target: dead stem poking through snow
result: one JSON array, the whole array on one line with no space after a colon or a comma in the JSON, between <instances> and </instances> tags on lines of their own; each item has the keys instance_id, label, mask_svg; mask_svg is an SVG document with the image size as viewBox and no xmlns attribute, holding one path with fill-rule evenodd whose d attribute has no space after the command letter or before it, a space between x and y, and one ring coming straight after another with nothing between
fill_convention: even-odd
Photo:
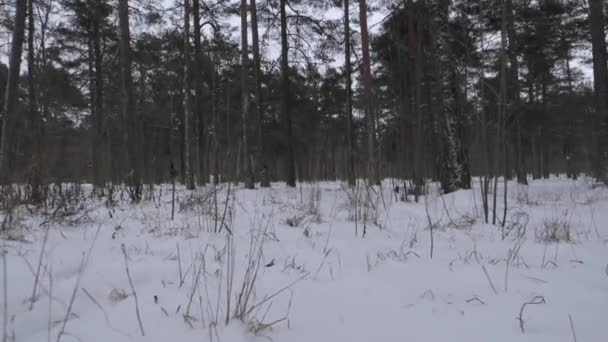
<instances>
[{"instance_id":1,"label":"dead stem poking through snow","mask_svg":"<svg viewBox=\"0 0 608 342\"><path fill-rule=\"evenodd\" d=\"M3 249L0 253L2 255L3 273L3 331L3 342L8 342L8 277L6 257L6 245L5 243Z\"/></svg>"},{"instance_id":2,"label":"dead stem poking through snow","mask_svg":"<svg viewBox=\"0 0 608 342\"><path fill-rule=\"evenodd\" d=\"M90 260L91 255L101 229L101 225L99 225L97 229L91 245L86 254L84 252L83 254L79 270L72 294L70 300L67 311L60 330L57 336L57 342L60 342L61 338L65 333L65 329L68 321L72 313L72 308L75 301L78 290L80 286L80 282L84 274Z\"/></svg>"},{"instance_id":3,"label":"dead stem poking through snow","mask_svg":"<svg viewBox=\"0 0 608 342\"><path fill-rule=\"evenodd\" d=\"M517 318L519 322L521 331L523 333L525 333L525 326L524 328L525 322L523 316L524 311L527 305L537 305L546 304L545 298L542 296L536 296L529 301L522 304L519 314L518 318Z\"/></svg>"},{"instance_id":4,"label":"dead stem poking through snow","mask_svg":"<svg viewBox=\"0 0 608 342\"><path fill-rule=\"evenodd\" d=\"M139 308L139 306L137 294L134 286L132 280L129 270L128 261L128 257L125 245L121 243L121 249L124 256L126 272L128 279L132 292L134 298L136 313L141 335L145 336L144 328L142 322L140 313Z\"/></svg>"}]
</instances>

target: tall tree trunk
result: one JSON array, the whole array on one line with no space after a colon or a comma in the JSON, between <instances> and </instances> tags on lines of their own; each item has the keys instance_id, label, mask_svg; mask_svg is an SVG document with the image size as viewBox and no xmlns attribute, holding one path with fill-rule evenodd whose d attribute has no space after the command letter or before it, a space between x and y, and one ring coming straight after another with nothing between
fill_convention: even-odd
<instances>
[{"instance_id":1,"label":"tall tree trunk","mask_svg":"<svg viewBox=\"0 0 608 342\"><path fill-rule=\"evenodd\" d=\"M597 138L596 142L597 146L597 156L593 163L593 170L597 179L608 184L608 147L608 112L608 71L605 29L604 4L604 0L589 0L589 18L592 41L593 67L595 103L599 126Z\"/></svg>"},{"instance_id":2,"label":"tall tree trunk","mask_svg":"<svg viewBox=\"0 0 608 342\"><path fill-rule=\"evenodd\" d=\"M92 110L94 122L93 143L93 165L94 185L101 190L105 185L110 170L109 163L110 163L107 127L105 118L103 98L103 89L104 85L103 78L103 66L101 46L100 28L99 15L94 15L92 22L92 27L90 40L92 49L92 63L94 71L89 82L92 82L92 106L95 106ZM95 0L95 13L98 13L102 5L99 0Z\"/></svg>"},{"instance_id":3,"label":"tall tree trunk","mask_svg":"<svg viewBox=\"0 0 608 342\"><path fill-rule=\"evenodd\" d=\"M345 50L345 59L346 103L346 126L347 130L346 134L347 146L347 181L350 186L356 186L355 163L355 155L353 139L352 94L352 72L351 55L350 32L350 0L344 0L344 28Z\"/></svg>"},{"instance_id":4,"label":"tall tree trunk","mask_svg":"<svg viewBox=\"0 0 608 342\"><path fill-rule=\"evenodd\" d=\"M251 158L248 137L248 120L250 103L249 92L248 69L249 64L248 51L248 41L247 0L241 0L241 68L241 76L242 122L242 127L243 163L243 179L245 188L250 189L254 189L254 181L251 166Z\"/></svg>"},{"instance_id":5,"label":"tall tree trunk","mask_svg":"<svg viewBox=\"0 0 608 342\"><path fill-rule=\"evenodd\" d=\"M196 128L195 140L196 140L194 152L195 168L194 176L199 184L206 184L207 180L207 175L204 155L205 147L205 115L202 107L203 89L203 83L201 69L203 62L201 46L201 29L200 0L193 0L192 4L193 18L194 57L195 57L194 73L195 93L194 104Z\"/></svg>"},{"instance_id":6,"label":"tall tree trunk","mask_svg":"<svg viewBox=\"0 0 608 342\"><path fill-rule=\"evenodd\" d=\"M258 25L257 8L256 0L250 0L251 27L252 33L253 70L254 90L254 105L253 107L254 115L257 121L256 130L257 147L256 162L256 171L260 173L260 187L269 187L270 185L268 166L266 159L263 135L264 111L262 103L261 64L261 60Z\"/></svg>"},{"instance_id":7,"label":"tall tree trunk","mask_svg":"<svg viewBox=\"0 0 608 342\"><path fill-rule=\"evenodd\" d=\"M457 122L454 115L453 106L455 105L451 89L452 78L449 68L451 61L450 41L448 41L449 27L449 12L450 0L436 0L436 5L434 3L431 24L434 43L434 54L433 59L435 63L435 97L434 101L437 101L439 107L437 113L439 116L438 120L439 126L438 132L440 136L442 155L440 163L440 180L442 189L444 193L449 193L457 190L462 182L462 169L458 158L460 147L460 143L456 131Z\"/></svg>"},{"instance_id":8,"label":"tall tree trunk","mask_svg":"<svg viewBox=\"0 0 608 342\"><path fill-rule=\"evenodd\" d=\"M360 24L362 51L362 68L364 88L364 103L367 126L367 133L368 173L367 175L369 184L379 183L379 177L377 173L377 166L375 158L376 149L375 142L376 138L374 113L372 105L372 88L371 65L369 46L369 36L367 20L367 5L366 0L360 0Z\"/></svg>"},{"instance_id":9,"label":"tall tree trunk","mask_svg":"<svg viewBox=\"0 0 608 342\"><path fill-rule=\"evenodd\" d=\"M1 127L0 146L0 184L4 184L9 181L8 152L10 141L8 135L8 127L12 125L12 120L15 119L15 110L17 99L19 77L25 30L25 25L27 0L17 0L15 18L13 30L11 50L10 54L8 76L5 91L5 97L2 120L0 123Z\"/></svg>"},{"instance_id":10,"label":"tall tree trunk","mask_svg":"<svg viewBox=\"0 0 608 342\"><path fill-rule=\"evenodd\" d=\"M515 160L517 179L518 184L527 185L527 177L524 165L523 157L521 149L521 116L520 112L521 106L519 79L519 69L517 57L517 38L515 29L513 9L513 0L505 0L506 20L506 30L508 41L507 57L509 62L508 76L509 88L511 91L509 101L509 114L514 116L514 132L510 132L515 142L516 155Z\"/></svg>"},{"instance_id":11,"label":"tall tree trunk","mask_svg":"<svg viewBox=\"0 0 608 342\"><path fill-rule=\"evenodd\" d=\"M219 63L219 58L217 53L214 53L210 58L212 66L211 79L211 111L213 128L212 129L213 135L209 138L213 143L213 184L215 185L219 184L220 180L219 147L220 149L219 133L220 129L219 124L219 86L217 70ZM216 41L217 43L217 32L214 31L213 43L213 47L217 48Z\"/></svg>"},{"instance_id":12,"label":"tall tree trunk","mask_svg":"<svg viewBox=\"0 0 608 342\"><path fill-rule=\"evenodd\" d=\"M507 37L509 29L508 18L509 14L508 11L507 0L502 0L501 49L500 61L501 65L500 88L500 100L499 121L498 123L500 131L498 143L500 147L500 152L503 162L503 218L500 224L504 227L506 223L507 207L507 196L509 167L507 149L507 136L506 125L509 103L513 104L515 102L514 95L511 95L511 102L509 99L507 73L508 73L507 66ZM512 72L509 72L511 78L513 77Z\"/></svg>"},{"instance_id":13,"label":"tall tree trunk","mask_svg":"<svg viewBox=\"0 0 608 342\"><path fill-rule=\"evenodd\" d=\"M128 0L119 0L120 48L120 60L122 95L123 97L123 115L127 123L127 127L128 163L130 167L128 178L131 199L136 202L141 200L142 190L141 141L141 126L138 120L136 109L131 67L131 56Z\"/></svg>"},{"instance_id":14,"label":"tall tree trunk","mask_svg":"<svg viewBox=\"0 0 608 342\"><path fill-rule=\"evenodd\" d=\"M36 75L34 39L35 39L34 0L28 0L28 55L27 59L28 71L28 108L33 136L33 150L30 168L31 201L35 204L40 204L43 200L43 177L42 172L44 171L43 162L43 141L44 137L42 124L43 124L41 115L38 110L36 93L35 80Z\"/></svg>"},{"instance_id":15,"label":"tall tree trunk","mask_svg":"<svg viewBox=\"0 0 608 342\"><path fill-rule=\"evenodd\" d=\"M567 177L575 180L578 178L578 174L574 157L577 153L574 153L575 147L575 135L577 131L582 131L582 126L578 123L581 122L577 119L572 124L566 128L567 131L564 144L564 157L566 164L566 169ZM566 40L565 34L562 38L565 49L565 58L566 74L568 90L568 94L572 97L574 97L574 93L573 78L570 64L571 54L570 55L571 45Z\"/></svg>"},{"instance_id":16,"label":"tall tree trunk","mask_svg":"<svg viewBox=\"0 0 608 342\"><path fill-rule=\"evenodd\" d=\"M296 182L294 141L292 123L290 103L290 91L289 68L288 54L289 50L287 30L287 23L286 6L287 0L280 0L281 41L281 81L282 85L281 104L281 110L285 118L286 132L287 154L288 152L286 170L287 174L286 181L288 186L292 187L296 187Z\"/></svg>"},{"instance_id":17,"label":"tall tree trunk","mask_svg":"<svg viewBox=\"0 0 608 342\"><path fill-rule=\"evenodd\" d=\"M423 122L422 93L423 71L424 66L422 40L418 33L422 32L423 19L420 15L415 18L414 11L414 5L412 0L408 0L409 21L413 22L410 26L411 35L415 41L411 43L415 50L415 56L414 61L415 71L414 108L416 115L415 148L414 171L415 195L415 200L417 203L423 192L424 184L424 137L423 133L425 128ZM414 33L413 21L416 20L416 28Z\"/></svg>"},{"instance_id":18,"label":"tall tree trunk","mask_svg":"<svg viewBox=\"0 0 608 342\"><path fill-rule=\"evenodd\" d=\"M484 218L484 223L489 224L489 188L491 177L490 156L491 156L489 139L488 138L488 131L489 127L488 122L488 117L485 104L486 88L485 67L483 63L486 51L483 28L483 24L481 20L479 20L478 32L480 39L480 60L482 61L481 66L479 82L480 84L480 110L481 124L480 129L481 133L480 135L483 154L482 154L484 162L483 166L484 168L482 176L480 178L480 189ZM484 13L483 2L480 0L479 12L478 14L480 19L482 18Z\"/></svg>"},{"instance_id":19,"label":"tall tree trunk","mask_svg":"<svg viewBox=\"0 0 608 342\"><path fill-rule=\"evenodd\" d=\"M184 94L183 99L184 120L183 125L184 135L183 133L184 149L184 176L187 190L193 190L195 187L194 179L191 167L192 163L190 150L191 146L190 132L191 134L190 120L192 112L191 107L190 84L190 4L189 0L184 0L184 34L184 64L183 87Z\"/></svg>"}]
</instances>

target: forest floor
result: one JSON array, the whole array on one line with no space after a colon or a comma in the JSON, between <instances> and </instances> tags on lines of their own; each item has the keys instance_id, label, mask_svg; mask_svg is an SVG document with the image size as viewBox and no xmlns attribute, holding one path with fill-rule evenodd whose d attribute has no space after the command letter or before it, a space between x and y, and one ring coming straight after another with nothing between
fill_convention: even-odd
<instances>
[{"instance_id":1,"label":"forest floor","mask_svg":"<svg viewBox=\"0 0 608 342\"><path fill-rule=\"evenodd\" d=\"M119 201L111 204L77 192L65 191L48 211L18 207L10 231L3 233L2 285L0 321L9 341L229 341L326 342L413 341L465 341L608 342L608 188L593 187L590 180L553 179L532 181L528 188L509 183L507 221L505 227L484 223L479 189L438 196L436 188L418 203L399 201L389 180L382 188L349 190L334 181L300 185L295 190L276 183L269 189L246 190L232 186L206 187L192 193L178 187L174 216L171 220L171 186L156 187L153 198L134 205ZM498 189L499 217L502 221L502 186ZM434 251L431 259L431 231Z\"/></svg>"}]
</instances>

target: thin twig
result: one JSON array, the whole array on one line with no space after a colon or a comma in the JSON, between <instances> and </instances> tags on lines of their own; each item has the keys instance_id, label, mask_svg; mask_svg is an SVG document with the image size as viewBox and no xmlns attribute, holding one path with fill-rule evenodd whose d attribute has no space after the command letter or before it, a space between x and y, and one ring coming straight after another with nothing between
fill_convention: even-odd
<instances>
[{"instance_id":1,"label":"thin twig","mask_svg":"<svg viewBox=\"0 0 608 342\"><path fill-rule=\"evenodd\" d=\"M486 303L482 300L477 297L472 297L474 298L471 298L467 300L466 299L466 303L470 303L475 301L485 305Z\"/></svg>"},{"instance_id":2,"label":"thin twig","mask_svg":"<svg viewBox=\"0 0 608 342\"><path fill-rule=\"evenodd\" d=\"M262 300L251 307L247 313L248 314L261 305L262 305L273 298L287 290L300 281L304 279L309 276L309 273L307 273L302 276L298 278L294 281L277 291L273 294L269 296L267 296Z\"/></svg>"},{"instance_id":3,"label":"thin twig","mask_svg":"<svg viewBox=\"0 0 608 342\"><path fill-rule=\"evenodd\" d=\"M186 310L185 316L189 316L189 312L194 296L195 293L197 292L199 280L201 276L201 274L205 261L203 256L201 256L201 263L200 265L197 274L193 273L194 279L194 281L192 291L187 305Z\"/></svg>"},{"instance_id":4,"label":"thin twig","mask_svg":"<svg viewBox=\"0 0 608 342\"><path fill-rule=\"evenodd\" d=\"M42 262L46 244L47 244L50 228L48 224L45 224L45 231L42 244L41 250L39 256L38 264L36 273L35 278L34 285L30 301L30 305L29 310L31 311L33 310L36 299L36 295L39 279Z\"/></svg>"},{"instance_id":5,"label":"thin twig","mask_svg":"<svg viewBox=\"0 0 608 342\"><path fill-rule=\"evenodd\" d=\"M434 247L433 226L433 223L429 212L428 205L428 192L425 196L425 210L427 218L429 224L430 240L430 259L434 258L433 257Z\"/></svg>"},{"instance_id":6,"label":"thin twig","mask_svg":"<svg viewBox=\"0 0 608 342\"><path fill-rule=\"evenodd\" d=\"M49 268L48 277L49 275L49 298L48 313L47 332L47 336L48 342L51 342L52 320L52 312L53 284L53 277L52 264Z\"/></svg>"},{"instance_id":7,"label":"thin twig","mask_svg":"<svg viewBox=\"0 0 608 342\"><path fill-rule=\"evenodd\" d=\"M577 342L577 338L575 329L572 317L570 314L568 314L569 318L570 326L572 331L573 339L574 342Z\"/></svg>"},{"instance_id":8,"label":"thin twig","mask_svg":"<svg viewBox=\"0 0 608 342\"><path fill-rule=\"evenodd\" d=\"M517 319L519 320L520 326L522 333L525 333L523 316L524 310L527 305L535 305L546 304L545 298L542 296L535 296L533 299L528 302L523 303L520 309L519 315Z\"/></svg>"},{"instance_id":9,"label":"thin twig","mask_svg":"<svg viewBox=\"0 0 608 342\"><path fill-rule=\"evenodd\" d=\"M103 307L101 305L86 289L82 287L81 289L87 296L100 310L103 314L107 325L109 328L115 332L131 339L131 337L123 332L113 327L111 323L110 319L107 313Z\"/></svg>"},{"instance_id":10,"label":"thin twig","mask_svg":"<svg viewBox=\"0 0 608 342\"><path fill-rule=\"evenodd\" d=\"M98 301L84 288L82 286L81 289L87 296L100 310L103 314L106 322L108 326L112 326L111 325L108 314Z\"/></svg>"},{"instance_id":11,"label":"thin twig","mask_svg":"<svg viewBox=\"0 0 608 342\"><path fill-rule=\"evenodd\" d=\"M179 243L176 244L177 248L177 256L179 275L179 288L181 288L184 282L184 278L182 273L181 256L180 252Z\"/></svg>"},{"instance_id":12,"label":"thin twig","mask_svg":"<svg viewBox=\"0 0 608 342\"><path fill-rule=\"evenodd\" d=\"M125 245L121 243L121 249L123 253L125 262L126 272L128 279L133 295L135 303L137 320L138 320L140 331L142 336L145 336L144 328L142 323L139 309L138 300L137 294L133 284L128 265L128 257Z\"/></svg>"},{"instance_id":13,"label":"thin twig","mask_svg":"<svg viewBox=\"0 0 608 342\"><path fill-rule=\"evenodd\" d=\"M488 272L485 266L486 265L481 265L482 267L482 269L492 289L495 295L498 295L498 292L492 281Z\"/></svg>"},{"instance_id":14,"label":"thin twig","mask_svg":"<svg viewBox=\"0 0 608 342\"><path fill-rule=\"evenodd\" d=\"M68 320L71 315L72 308L75 301L77 292L82 275L84 271L86 261L86 257L83 252L83 255L80 266L80 271L77 277L76 283L73 290L70 300L62 326L57 336L57 342L60 342L61 337L65 333L65 329Z\"/></svg>"},{"instance_id":15,"label":"thin twig","mask_svg":"<svg viewBox=\"0 0 608 342\"><path fill-rule=\"evenodd\" d=\"M8 342L8 283L6 255L6 247L0 253L2 254L3 274L3 304L4 302L3 309L3 342ZM5 243L4 247L7 245Z\"/></svg>"},{"instance_id":16,"label":"thin twig","mask_svg":"<svg viewBox=\"0 0 608 342\"><path fill-rule=\"evenodd\" d=\"M316 272L314 278L313 276L313 280L316 280L321 270L324 265L327 258L330 253L331 253L332 249L331 248L325 251L324 256Z\"/></svg>"},{"instance_id":17,"label":"thin twig","mask_svg":"<svg viewBox=\"0 0 608 342\"><path fill-rule=\"evenodd\" d=\"M62 326L57 336L57 342L60 342L61 338L65 333L65 329L67 322L70 317L72 313L72 308L75 301L79 286L81 280L84 274L91 256L92 252L94 246L98 236L101 229L101 225L99 225L97 229L91 245L88 250L86 254L84 252L81 262L78 275L76 281L70 300Z\"/></svg>"}]
</instances>

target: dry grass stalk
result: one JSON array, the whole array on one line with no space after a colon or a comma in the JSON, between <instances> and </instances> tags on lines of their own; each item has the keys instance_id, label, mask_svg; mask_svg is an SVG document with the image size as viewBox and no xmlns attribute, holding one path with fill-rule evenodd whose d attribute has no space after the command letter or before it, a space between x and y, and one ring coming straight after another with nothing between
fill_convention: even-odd
<instances>
[{"instance_id":1,"label":"dry grass stalk","mask_svg":"<svg viewBox=\"0 0 608 342\"><path fill-rule=\"evenodd\" d=\"M61 338L65 333L65 328L69 319L72 315L72 308L75 301L76 297L79 287L80 282L83 276L91 256L92 252L94 246L98 236L101 229L101 224L97 229L91 245L88 250L86 254L84 252L81 262L75 285L72 293L65 317L63 321L62 326L57 336L57 342L60 342Z\"/></svg>"},{"instance_id":2,"label":"dry grass stalk","mask_svg":"<svg viewBox=\"0 0 608 342\"><path fill-rule=\"evenodd\" d=\"M128 265L128 257L125 245L121 243L121 249L124 257L127 277L131 288L134 299L135 304L136 314L140 330L141 336L145 336L144 328L142 322L139 309L138 300L137 294L133 284Z\"/></svg>"},{"instance_id":3,"label":"dry grass stalk","mask_svg":"<svg viewBox=\"0 0 608 342\"><path fill-rule=\"evenodd\" d=\"M519 315L517 319L518 319L522 333L525 333L525 329L524 326L525 322L523 319L523 314L525 309L527 305L537 305L546 304L545 298L542 296L535 296L535 297L530 300L530 301L523 303L520 309Z\"/></svg>"},{"instance_id":4,"label":"dry grass stalk","mask_svg":"<svg viewBox=\"0 0 608 342\"><path fill-rule=\"evenodd\" d=\"M575 329L572 317L569 313L568 315L569 317L570 327L572 332L573 338L573 342L577 342L577 338Z\"/></svg>"},{"instance_id":5,"label":"dry grass stalk","mask_svg":"<svg viewBox=\"0 0 608 342\"><path fill-rule=\"evenodd\" d=\"M3 249L0 253L2 255L3 273L3 331L3 342L8 342L8 275L6 257L6 244Z\"/></svg>"},{"instance_id":6,"label":"dry grass stalk","mask_svg":"<svg viewBox=\"0 0 608 342\"><path fill-rule=\"evenodd\" d=\"M40 274L43 256L48 239L50 228L48 224L44 224L45 230L41 250L39 256L36 274L33 288L32 293L30 300L30 306L29 310L32 311L35 303L37 299L36 296Z\"/></svg>"}]
</instances>

